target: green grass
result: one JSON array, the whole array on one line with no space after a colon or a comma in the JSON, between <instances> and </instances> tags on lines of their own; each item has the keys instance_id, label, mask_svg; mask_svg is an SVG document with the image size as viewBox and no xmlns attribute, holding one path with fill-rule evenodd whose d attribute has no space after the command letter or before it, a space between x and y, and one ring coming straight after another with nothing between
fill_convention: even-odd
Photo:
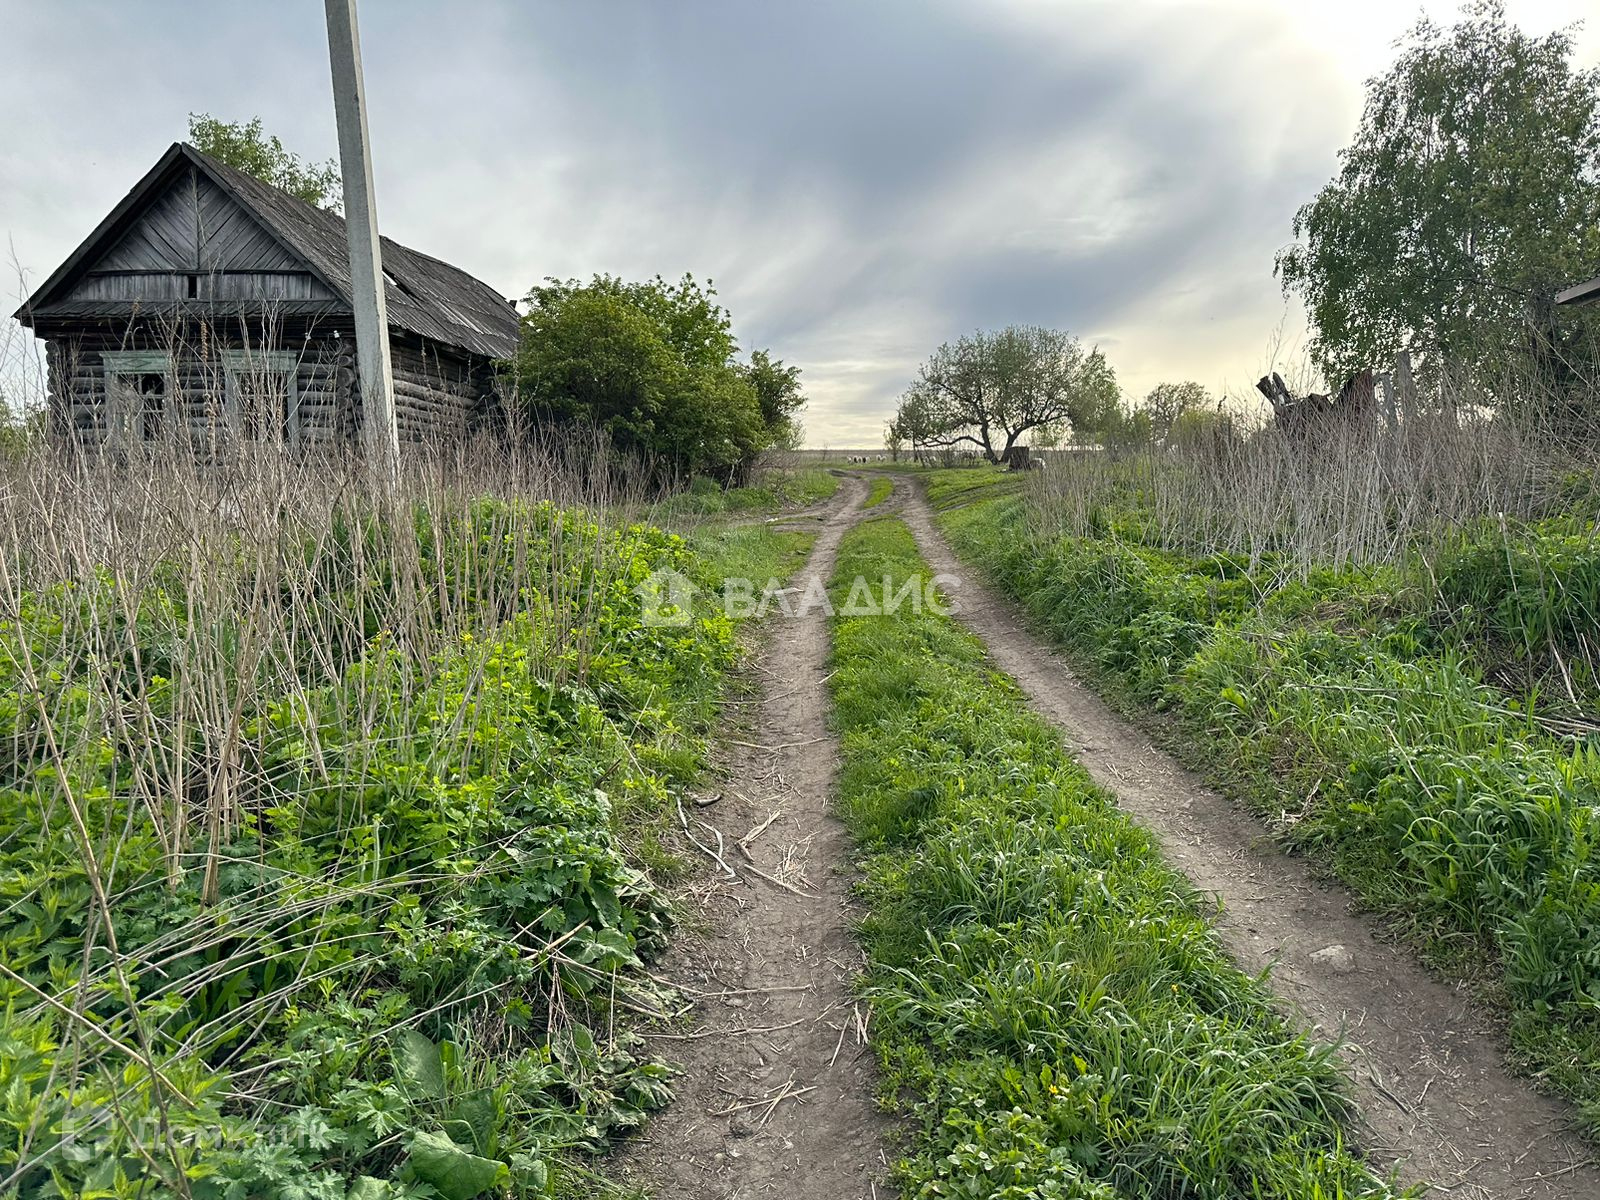
<instances>
[{"instance_id":1,"label":"green grass","mask_svg":"<svg viewBox=\"0 0 1600 1200\"><path fill-rule=\"evenodd\" d=\"M874 477L870 492L863 506L865 508L873 508L887 500L892 493L895 485L892 478L881 476Z\"/></svg>"},{"instance_id":2,"label":"green grass","mask_svg":"<svg viewBox=\"0 0 1600 1200\"><path fill-rule=\"evenodd\" d=\"M725 488L715 480L703 477L695 478L686 489L671 496L658 509L657 519L667 524L684 517L746 513L790 507L801 508L832 498L839 486L840 476L823 466L789 470L768 470L761 472L757 482L748 486Z\"/></svg>"},{"instance_id":3,"label":"green grass","mask_svg":"<svg viewBox=\"0 0 1600 1200\"><path fill-rule=\"evenodd\" d=\"M791 535L724 530L715 564L659 528L605 525L582 511L486 499L445 517L416 509L416 529L456 588L439 603L462 608L508 601L428 656L400 651L389 628L371 628L346 666L242 711L249 806L216 848L220 883L209 897L202 871L169 869L170 846L134 773L152 751L204 761L197 734L169 718L175 686L194 671L172 649L190 617L160 585L111 600L114 580L28 592L0 647L0 732L15 752L0 775L0 945L7 968L0 1039L0 1168L20 1171L11 1195L347 1197L452 1196L575 1197L613 1194L585 1160L668 1098L668 1075L617 1022L619 1009L654 1012L665 1000L642 966L665 945L673 917L640 839L702 770L725 676L736 655L734 625L712 604L723 564L781 570L802 549ZM320 612L357 612L393 583L394 527L377 519L362 529L359 557L332 543L313 546ZM138 652L113 678L122 703L147 706L136 738L97 717L97 656L77 641L108 622ZM655 627L641 620L640 582L657 568L686 572L703 590L686 627ZM120 972L96 939L92 871L111 894ZM180 864L202 860L207 830L196 816ZM213 615L221 645L237 645L238 609ZM47 993L81 1006L70 1023L39 1001ZM81 831L63 818L69 801L83 808Z\"/></svg>"},{"instance_id":4,"label":"green grass","mask_svg":"<svg viewBox=\"0 0 1600 1200\"><path fill-rule=\"evenodd\" d=\"M835 619L832 687L844 754L840 808L865 853L863 937L872 962L867 985L888 1097L914 1116L914 1134L901 1170L905 1196L916 1198L1226 1198L1385 1197L1393 1193L1343 1145L1348 1103L1331 1052L1284 1028L1264 987L1232 966L1203 916L1203 904L1183 877L1164 864L1150 836L1131 822L1067 755L1055 730L1029 712L1014 684L988 667L978 642L948 618L902 606L894 615ZM833 586L841 597L854 577L902 579L928 573L903 522L884 517L867 521L844 538Z\"/></svg>"},{"instance_id":5,"label":"green grass","mask_svg":"<svg viewBox=\"0 0 1600 1200\"><path fill-rule=\"evenodd\" d=\"M709 574L718 578L737 578L763 582L770 579L785 580L804 564L816 538L812 532L774 530L763 524L737 525L708 524L691 530L685 535L689 544L705 563Z\"/></svg>"},{"instance_id":6,"label":"green grass","mask_svg":"<svg viewBox=\"0 0 1600 1200\"><path fill-rule=\"evenodd\" d=\"M934 469L925 473L925 485L929 501L938 510L956 503L969 503L978 499L1014 494L1021 491L1027 478L1026 474L986 465L974 467Z\"/></svg>"},{"instance_id":7,"label":"green grass","mask_svg":"<svg viewBox=\"0 0 1600 1200\"><path fill-rule=\"evenodd\" d=\"M766 523L713 518L709 520L698 520L684 528L683 537L702 563L713 598L721 595L728 581L749 581L758 595L767 584L784 582L806 562L815 541L815 532L775 529ZM786 505L781 500L769 499L764 511L776 513ZM838 477L822 473L836 490ZM813 481L813 486L820 487L820 481Z\"/></svg>"},{"instance_id":8,"label":"green grass","mask_svg":"<svg viewBox=\"0 0 1600 1200\"><path fill-rule=\"evenodd\" d=\"M1432 570L1389 566L1313 571L1305 578L1221 556L1202 558L1150 548L1120 537L1072 538L1033 529L1023 501L1003 498L949 509L940 520L962 557L982 567L1072 653L1086 676L1127 709L1172 714L1168 740L1209 779L1255 806L1284 839L1332 871L1411 938L1430 962L1478 981L1486 1000L1506 1010L1514 1053L1531 1074L1576 1101L1589 1134L1600 1134L1600 794L1600 746L1592 736L1571 736L1570 701L1550 703L1534 690L1508 692L1486 681L1489 673L1540 678L1534 659L1586 636L1600 561L1592 541L1565 529L1467 530ZM1110 513L1109 528L1137 528L1137 515ZM1584 687L1581 667L1565 673Z\"/></svg>"}]
</instances>

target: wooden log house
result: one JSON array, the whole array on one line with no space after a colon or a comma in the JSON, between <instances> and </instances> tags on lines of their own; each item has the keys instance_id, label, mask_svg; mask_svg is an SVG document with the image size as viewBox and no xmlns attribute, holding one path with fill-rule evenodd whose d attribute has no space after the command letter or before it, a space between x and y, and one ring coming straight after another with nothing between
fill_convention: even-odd
<instances>
[{"instance_id":1,"label":"wooden log house","mask_svg":"<svg viewBox=\"0 0 1600 1200\"><path fill-rule=\"evenodd\" d=\"M89 444L126 447L186 436L198 448L239 439L271 441L292 448L334 444L354 437L360 429L361 385L356 366L346 231L344 220L184 145L176 143L14 316L48 344L50 422L55 435ZM515 354L520 323L513 303L462 270L384 238L382 248L398 427L402 441L422 442L460 437L498 413L495 363Z\"/></svg>"}]
</instances>

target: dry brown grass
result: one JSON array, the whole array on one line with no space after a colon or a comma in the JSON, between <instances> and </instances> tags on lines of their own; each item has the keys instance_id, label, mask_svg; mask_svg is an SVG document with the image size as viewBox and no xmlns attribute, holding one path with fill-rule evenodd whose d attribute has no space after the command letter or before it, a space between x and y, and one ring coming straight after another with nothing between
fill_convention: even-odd
<instances>
[{"instance_id":1,"label":"dry brown grass","mask_svg":"<svg viewBox=\"0 0 1600 1200\"><path fill-rule=\"evenodd\" d=\"M1102 536L1133 515L1138 539L1153 546L1198 554L1227 553L1256 563L1268 554L1301 573L1313 567L1397 561L1415 547L1433 545L1450 531L1483 518L1535 518L1564 500L1575 478L1594 471L1596 444L1591 437L1557 437L1484 412L1462 415L1435 410L1403 423L1329 421L1296 438L1262 422L1226 421L1205 437L1165 447L1113 450L1073 455L1033 481L1038 529L1082 536Z\"/></svg>"}]
</instances>

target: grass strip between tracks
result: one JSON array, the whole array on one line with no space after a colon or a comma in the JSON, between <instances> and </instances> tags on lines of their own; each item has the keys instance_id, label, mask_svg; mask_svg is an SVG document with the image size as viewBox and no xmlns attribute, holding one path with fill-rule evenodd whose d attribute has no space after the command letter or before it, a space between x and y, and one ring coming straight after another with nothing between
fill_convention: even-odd
<instances>
[{"instance_id":1,"label":"grass strip between tracks","mask_svg":"<svg viewBox=\"0 0 1600 1200\"><path fill-rule=\"evenodd\" d=\"M1266 986L1235 968L1206 922L1201 897L1063 749L1058 732L1028 710L1015 684L988 666L980 643L948 616L904 603L892 614L835 617L832 688L844 751L840 810L864 851L869 994L887 1094L915 1119L901 1174L907 1197L1167 1197L1387 1197L1394 1193L1344 1142L1350 1107L1332 1051L1290 1031L1274 1012ZM929 573L902 521L867 520L845 537L832 586L841 606L858 576L897 595L906 579Z\"/></svg>"}]
</instances>

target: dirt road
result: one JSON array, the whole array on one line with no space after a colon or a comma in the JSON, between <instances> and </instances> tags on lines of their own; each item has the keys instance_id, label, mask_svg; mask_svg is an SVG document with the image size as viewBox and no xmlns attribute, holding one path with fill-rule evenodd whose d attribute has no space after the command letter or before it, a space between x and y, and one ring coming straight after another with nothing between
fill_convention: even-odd
<instances>
[{"instance_id":1,"label":"dirt road","mask_svg":"<svg viewBox=\"0 0 1600 1200\"><path fill-rule=\"evenodd\" d=\"M660 1040L656 1053L682 1066L677 1100L622 1157L623 1173L660 1200L773 1196L803 1200L874 1200L891 1194L885 1183L892 1125L873 1102L876 1080L865 1037L865 1011L849 993L862 959L850 932L849 838L829 810L838 749L827 727L828 619L815 613L770 619L725 780L694 828L709 849L718 844L732 873L700 885L697 902L709 928L679 942L666 971L697 1003L695 1028ZM1256 819L1208 789L1090 692L1008 604L954 557L919 492L899 478L893 497L873 515L896 511L907 520L933 570L957 577L960 618L985 642L996 665L1017 680L1036 709L1063 730L1068 745L1101 786L1160 839L1170 861L1222 905L1215 926L1240 967L1253 973L1272 967L1272 988L1292 1017L1327 1038L1341 1038L1367 1126L1364 1147L1403 1178L1467 1200L1586 1200L1600 1195L1600 1170L1591 1147L1568 1131L1569 1109L1504 1070L1499 1033L1463 992L1421 967L1407 950L1378 939L1376 923L1352 911L1349 895L1314 878L1306 863L1280 853ZM842 534L860 518L866 483L852 477L831 504L806 518L820 528L817 545L794 587L829 578Z\"/></svg>"},{"instance_id":2,"label":"dirt road","mask_svg":"<svg viewBox=\"0 0 1600 1200\"><path fill-rule=\"evenodd\" d=\"M1298 1017L1325 1037L1345 1036L1345 1054L1370 1131L1366 1145L1376 1162L1395 1165L1404 1180L1429 1183L1451 1196L1479 1200L1589 1200L1600 1195L1600 1172L1593 1149L1567 1131L1570 1109L1506 1073L1500 1035L1463 993L1419 965L1407 950L1377 939L1375 922L1353 912L1348 894L1316 881L1305 863L1279 852L1256 819L1208 789L1090 692L1041 638L1025 627L1016 611L959 562L934 524L926 500L901 479L889 504L900 508L933 570L958 576L960 618L985 642L995 664L1018 681L1035 708L1060 728L1079 760L1128 812L1158 835L1170 862L1223 904L1216 928L1241 967L1253 973L1272 965L1272 989Z\"/></svg>"},{"instance_id":3,"label":"dirt road","mask_svg":"<svg viewBox=\"0 0 1600 1200\"><path fill-rule=\"evenodd\" d=\"M663 970L696 1003L694 1028L658 1039L654 1052L681 1067L676 1099L620 1157L623 1177L647 1187L653 1200L872 1200L890 1197L885 1138L891 1123L875 1104L875 1063L866 1044L866 1007L855 1002L849 986L864 963L851 931L850 839L829 809L838 748L827 726L829 630L826 614L814 609L796 618L776 613L767 620L750 690L735 705L749 716L735 737L725 779L705 796L716 801L688 815L699 840L720 854L737 879L720 870L695 899L708 928L680 939ZM823 511L819 536L806 567L792 580L795 601L813 579L828 582L841 536L859 515L866 485L852 477Z\"/></svg>"}]
</instances>

